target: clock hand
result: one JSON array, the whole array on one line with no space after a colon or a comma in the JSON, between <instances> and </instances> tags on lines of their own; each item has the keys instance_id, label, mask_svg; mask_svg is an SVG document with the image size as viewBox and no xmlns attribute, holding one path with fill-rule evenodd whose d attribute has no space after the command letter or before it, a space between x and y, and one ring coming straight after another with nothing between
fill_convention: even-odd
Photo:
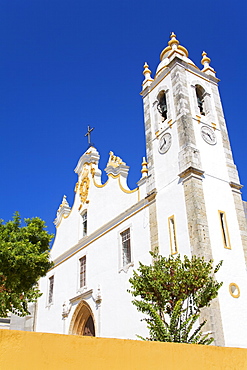
<instances>
[{"instance_id":1,"label":"clock hand","mask_svg":"<svg viewBox=\"0 0 247 370\"><path fill-rule=\"evenodd\" d=\"M207 132L203 131L203 134L208 136L211 141L212 139L211 135Z\"/></svg>"},{"instance_id":2,"label":"clock hand","mask_svg":"<svg viewBox=\"0 0 247 370\"><path fill-rule=\"evenodd\" d=\"M160 149L162 149L166 143L166 141L164 137L163 139L163 143L160 147Z\"/></svg>"}]
</instances>

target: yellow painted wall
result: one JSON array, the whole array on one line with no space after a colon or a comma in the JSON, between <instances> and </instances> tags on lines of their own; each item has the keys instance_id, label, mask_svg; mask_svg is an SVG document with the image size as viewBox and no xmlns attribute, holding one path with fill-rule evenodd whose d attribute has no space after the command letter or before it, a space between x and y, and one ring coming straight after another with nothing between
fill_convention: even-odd
<instances>
[{"instance_id":1,"label":"yellow painted wall","mask_svg":"<svg viewBox=\"0 0 247 370\"><path fill-rule=\"evenodd\" d=\"M247 369L247 349L194 345L180 344L113 339L63 335L5 330L0 330L0 369L3 370L68 370L73 369L106 370L132 370L167 369L192 370L211 369L238 370Z\"/></svg>"}]
</instances>

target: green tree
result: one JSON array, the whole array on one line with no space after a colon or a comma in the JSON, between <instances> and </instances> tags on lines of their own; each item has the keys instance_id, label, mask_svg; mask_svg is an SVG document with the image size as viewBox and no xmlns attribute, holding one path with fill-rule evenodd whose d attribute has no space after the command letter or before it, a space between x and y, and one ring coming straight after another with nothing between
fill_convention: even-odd
<instances>
[{"instance_id":1,"label":"green tree","mask_svg":"<svg viewBox=\"0 0 247 370\"><path fill-rule=\"evenodd\" d=\"M39 218L25 219L25 226L21 227L21 219L19 214L15 213L12 221L4 223L0 219L0 317L6 317L9 311L23 317L28 314L28 303L36 301L41 294L38 289L37 284L38 279L46 274L47 271L52 267L52 263L49 259L49 244L53 236L46 231L45 222Z\"/></svg>"},{"instance_id":2,"label":"green tree","mask_svg":"<svg viewBox=\"0 0 247 370\"><path fill-rule=\"evenodd\" d=\"M153 263L149 266L140 263L138 270L133 272L133 277L129 279L132 288L129 291L133 296L139 298L132 301L139 311L146 315L145 319L150 334L150 338L145 338L139 337L144 340L187 343L210 344L214 339L207 334L203 334L202 329L206 322L206 320L198 324L201 309L210 305L211 300L215 298L218 294L218 290L223 285L215 280L214 275L219 269L222 264L222 260L214 269L212 259L208 263L202 258L194 256L190 259L186 256L182 260L179 254L177 257L169 256L168 258L161 256L156 253L150 252L153 258Z\"/></svg>"}]
</instances>

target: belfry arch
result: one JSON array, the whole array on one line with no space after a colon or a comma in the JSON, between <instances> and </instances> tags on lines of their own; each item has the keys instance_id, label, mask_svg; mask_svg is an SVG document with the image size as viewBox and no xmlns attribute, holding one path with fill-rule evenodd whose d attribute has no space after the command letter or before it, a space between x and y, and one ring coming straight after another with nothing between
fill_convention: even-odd
<instances>
[{"instance_id":1,"label":"belfry arch","mask_svg":"<svg viewBox=\"0 0 247 370\"><path fill-rule=\"evenodd\" d=\"M81 301L76 308L71 321L70 325L69 334L75 335L94 336L95 336L95 328L94 319L92 311L90 307L85 301Z\"/></svg>"}]
</instances>

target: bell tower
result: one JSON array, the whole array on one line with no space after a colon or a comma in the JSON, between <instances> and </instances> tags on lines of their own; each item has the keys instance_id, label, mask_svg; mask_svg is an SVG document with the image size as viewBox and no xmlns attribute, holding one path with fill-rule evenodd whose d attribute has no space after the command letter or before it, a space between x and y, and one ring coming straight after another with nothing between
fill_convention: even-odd
<instances>
[{"instance_id":1,"label":"bell tower","mask_svg":"<svg viewBox=\"0 0 247 370\"><path fill-rule=\"evenodd\" d=\"M210 59L204 51L201 62L203 66L201 70L189 59L187 49L181 45L172 32L168 46L160 53L160 62L153 79L147 62L144 66L144 77L142 93L144 108L147 157L149 173L148 182L148 193L156 200L150 208L150 221L151 249L158 247L160 253L165 255L178 253L189 256L195 254L215 261L216 265L221 259L224 263L217 277L223 282L218 298L213 301L211 307L204 312L207 319L207 330L213 333L216 345L239 346L239 337L246 347L245 333L247 329L247 317L243 317L243 307L247 306L246 268L247 262L247 228L241 195L238 172L233 159L218 88L218 79L215 71L210 65Z\"/></svg>"}]
</instances>

